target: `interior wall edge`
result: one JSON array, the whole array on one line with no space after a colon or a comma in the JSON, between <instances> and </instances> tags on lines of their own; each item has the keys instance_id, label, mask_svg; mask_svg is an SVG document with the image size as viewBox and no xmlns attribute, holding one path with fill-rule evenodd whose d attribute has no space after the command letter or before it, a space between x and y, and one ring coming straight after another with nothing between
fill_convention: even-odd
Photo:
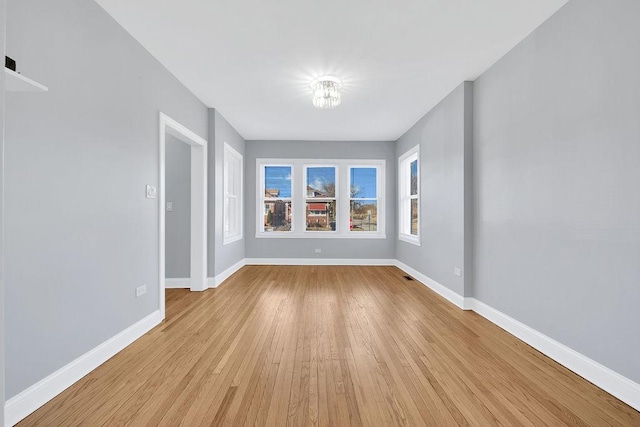
<instances>
[{"instance_id":1,"label":"interior wall edge","mask_svg":"<svg viewBox=\"0 0 640 427\"><path fill-rule=\"evenodd\" d=\"M5 295L4 288L5 284L4 247L4 150L5 86L5 74L4 71L0 77L0 401L3 405L3 409L0 413L0 427L5 425L4 413L5 395ZM6 0L0 0L0 55L5 56L6 16Z\"/></svg>"}]
</instances>

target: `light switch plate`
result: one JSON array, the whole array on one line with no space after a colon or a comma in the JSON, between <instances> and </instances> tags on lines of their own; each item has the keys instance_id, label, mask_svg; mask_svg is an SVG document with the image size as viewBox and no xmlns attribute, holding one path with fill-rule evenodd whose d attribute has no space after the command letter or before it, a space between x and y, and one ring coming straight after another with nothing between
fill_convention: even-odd
<instances>
[{"instance_id":1,"label":"light switch plate","mask_svg":"<svg viewBox=\"0 0 640 427\"><path fill-rule=\"evenodd\" d=\"M150 185L146 185L146 198L151 199L155 199L157 195L157 190L155 186Z\"/></svg>"},{"instance_id":2,"label":"light switch plate","mask_svg":"<svg viewBox=\"0 0 640 427\"><path fill-rule=\"evenodd\" d=\"M172 212L173 210L173 203L171 202L167 202L166 205L166 211L168 212Z\"/></svg>"}]
</instances>

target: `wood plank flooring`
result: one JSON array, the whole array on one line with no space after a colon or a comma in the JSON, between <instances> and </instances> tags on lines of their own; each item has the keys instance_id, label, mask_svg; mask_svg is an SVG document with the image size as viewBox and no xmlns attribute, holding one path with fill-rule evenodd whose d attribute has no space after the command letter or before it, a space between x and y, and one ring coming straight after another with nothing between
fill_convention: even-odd
<instances>
[{"instance_id":1,"label":"wood plank flooring","mask_svg":"<svg viewBox=\"0 0 640 427\"><path fill-rule=\"evenodd\" d=\"M639 413L472 312L462 312L418 282L405 280L404 273L394 267L246 266L217 289L195 294L184 290L167 290L167 320L23 421L21 426L213 425L283 425L380 426L406 425L539 426L543 425L640 426Z\"/></svg>"}]
</instances>

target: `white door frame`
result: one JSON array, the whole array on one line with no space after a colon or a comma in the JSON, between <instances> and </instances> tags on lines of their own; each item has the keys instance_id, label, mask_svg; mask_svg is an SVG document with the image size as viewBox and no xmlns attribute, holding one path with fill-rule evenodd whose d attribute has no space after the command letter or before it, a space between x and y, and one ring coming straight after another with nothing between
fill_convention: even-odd
<instances>
[{"instance_id":1,"label":"white door frame","mask_svg":"<svg viewBox=\"0 0 640 427\"><path fill-rule=\"evenodd\" d=\"M191 159L191 218L190 235L191 239L190 248L191 252L190 261L190 291L203 291L207 289L207 194L207 141L160 111L159 118L159 217L159 305L163 319L165 315L165 179L166 157L166 137L167 133L190 145Z\"/></svg>"}]
</instances>

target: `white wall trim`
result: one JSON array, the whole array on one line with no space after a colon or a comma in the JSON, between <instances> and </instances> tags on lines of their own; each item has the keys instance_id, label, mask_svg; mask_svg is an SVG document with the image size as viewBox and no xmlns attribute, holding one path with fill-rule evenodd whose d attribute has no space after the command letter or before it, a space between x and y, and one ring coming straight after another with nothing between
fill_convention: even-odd
<instances>
[{"instance_id":1,"label":"white wall trim","mask_svg":"<svg viewBox=\"0 0 640 427\"><path fill-rule=\"evenodd\" d=\"M190 145L191 172L190 183L191 188L190 249L190 273L191 291L204 291L207 287L207 189L208 145L207 141L164 113L159 112L159 165L158 204L159 226L158 234L159 248L159 281L158 286L159 308L163 319L165 312L165 255L166 251L165 220L165 205L166 137L169 134Z\"/></svg>"},{"instance_id":2,"label":"white wall trim","mask_svg":"<svg viewBox=\"0 0 640 427\"><path fill-rule=\"evenodd\" d=\"M473 305L475 301L475 299L471 297L463 297L463 304L462 309L465 310L473 310Z\"/></svg>"},{"instance_id":3,"label":"white wall trim","mask_svg":"<svg viewBox=\"0 0 640 427\"><path fill-rule=\"evenodd\" d=\"M5 405L5 420L7 425L13 426L96 368L146 333L162 321L161 310L157 310L93 349L58 370L7 401Z\"/></svg>"},{"instance_id":4,"label":"white wall trim","mask_svg":"<svg viewBox=\"0 0 640 427\"><path fill-rule=\"evenodd\" d=\"M397 193L398 197L398 239L417 246L421 246L421 227L422 223L419 215L418 219L418 224L417 235L412 235L410 232L411 225L409 220L411 199L417 199L418 206L420 203L420 168L421 164L420 151L420 144L418 144L405 152L405 153L398 157ZM409 166L413 161L417 161L417 195L411 196L410 191L410 173ZM423 211L419 209L419 214Z\"/></svg>"},{"instance_id":5,"label":"white wall trim","mask_svg":"<svg viewBox=\"0 0 640 427\"><path fill-rule=\"evenodd\" d=\"M469 298L471 309L503 329L595 385L636 409L640 411L640 385L616 372L526 325L497 310L492 307L473 298Z\"/></svg>"},{"instance_id":6,"label":"white wall trim","mask_svg":"<svg viewBox=\"0 0 640 427\"><path fill-rule=\"evenodd\" d=\"M404 271L458 307L467 310L472 310L516 337L637 410L640 410L640 385L616 372L474 298L463 297L405 264L395 259L339 259L317 258L244 258L215 277L207 279L208 287L215 288L245 265L344 265L367 266L395 266ZM77 359L7 401L5 407L5 418L7 425L14 425L136 340L161 322L164 314L158 310L133 325ZM167 286L173 280L184 282L190 279L167 279Z\"/></svg>"},{"instance_id":7,"label":"white wall trim","mask_svg":"<svg viewBox=\"0 0 640 427\"><path fill-rule=\"evenodd\" d=\"M464 310L469 310L465 305L463 297L447 287L439 283L420 272L398 260L395 260L395 266L402 270L423 284L458 307Z\"/></svg>"},{"instance_id":8,"label":"white wall trim","mask_svg":"<svg viewBox=\"0 0 640 427\"><path fill-rule=\"evenodd\" d=\"M190 278L166 278L165 281L165 288L168 289L181 289L185 288L189 289L191 286L191 282Z\"/></svg>"},{"instance_id":9,"label":"white wall trim","mask_svg":"<svg viewBox=\"0 0 640 427\"><path fill-rule=\"evenodd\" d=\"M247 258L245 264L248 265L339 265L346 266L350 265L355 266L395 266L396 260L392 259L352 259L330 258Z\"/></svg>"},{"instance_id":10,"label":"white wall trim","mask_svg":"<svg viewBox=\"0 0 640 427\"><path fill-rule=\"evenodd\" d=\"M223 148L223 201L223 207L222 211L223 217L223 246L243 239L244 233L244 156L225 141ZM238 199L239 207L236 219L238 228L236 232L229 234L226 227L227 221L227 215L229 211L226 207L228 201L229 177L231 161L237 161L236 166L240 169L235 169L231 168L231 172L237 172L238 176L233 180L238 183L237 192L233 194Z\"/></svg>"},{"instance_id":11,"label":"white wall trim","mask_svg":"<svg viewBox=\"0 0 640 427\"><path fill-rule=\"evenodd\" d=\"M471 297L463 297L400 261L396 260L396 266L439 294L463 310L472 310L534 348L632 407L640 411L640 385L616 372L526 325L487 305Z\"/></svg>"},{"instance_id":12,"label":"white wall trim","mask_svg":"<svg viewBox=\"0 0 640 427\"><path fill-rule=\"evenodd\" d=\"M260 232L253 235L258 239L386 239L388 235L375 232L353 232L353 234L333 234L333 232L311 231L303 231L297 234L286 232Z\"/></svg>"},{"instance_id":13,"label":"white wall trim","mask_svg":"<svg viewBox=\"0 0 640 427\"><path fill-rule=\"evenodd\" d=\"M246 265L246 259L243 259L238 262L214 277L212 281L209 277L209 287L216 288L226 280L232 275L240 269Z\"/></svg>"}]
</instances>

